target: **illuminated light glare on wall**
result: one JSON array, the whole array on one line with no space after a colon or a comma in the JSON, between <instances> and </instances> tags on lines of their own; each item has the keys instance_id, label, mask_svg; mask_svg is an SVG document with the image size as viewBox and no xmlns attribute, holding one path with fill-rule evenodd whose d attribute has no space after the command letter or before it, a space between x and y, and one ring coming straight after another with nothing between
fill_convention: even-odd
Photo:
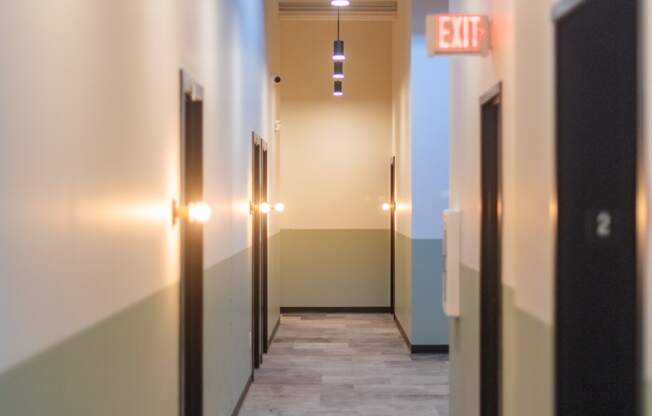
<instances>
[{"instance_id":1,"label":"illuminated light glare on wall","mask_svg":"<svg viewBox=\"0 0 652 416\"><path fill-rule=\"evenodd\" d=\"M203 224L209 221L212 215L212 211L210 207L207 203L203 202L193 202L188 205L187 212L187 216L189 221L195 223L199 223Z\"/></svg>"},{"instance_id":2,"label":"illuminated light glare on wall","mask_svg":"<svg viewBox=\"0 0 652 416\"><path fill-rule=\"evenodd\" d=\"M382 210L385 211L390 211L391 207L391 204L389 203L383 203L382 206Z\"/></svg>"},{"instance_id":3,"label":"illuminated light glare on wall","mask_svg":"<svg viewBox=\"0 0 652 416\"><path fill-rule=\"evenodd\" d=\"M259 209L261 213L266 214L270 213L272 209L272 207L268 202L264 202L259 205Z\"/></svg>"},{"instance_id":4,"label":"illuminated light glare on wall","mask_svg":"<svg viewBox=\"0 0 652 416\"><path fill-rule=\"evenodd\" d=\"M274 210L275 211L280 213L285 211L285 204L279 202L279 203L274 204L273 208Z\"/></svg>"},{"instance_id":5,"label":"illuminated light glare on wall","mask_svg":"<svg viewBox=\"0 0 652 416\"><path fill-rule=\"evenodd\" d=\"M346 57L344 51L344 41L340 40L336 40L335 42L334 40L334 50L332 59L335 61L345 61Z\"/></svg>"},{"instance_id":6,"label":"illuminated light glare on wall","mask_svg":"<svg viewBox=\"0 0 652 416\"><path fill-rule=\"evenodd\" d=\"M343 92L342 83L341 81L335 81L334 86L334 90L333 95L336 96L343 96Z\"/></svg>"},{"instance_id":7,"label":"illuminated light glare on wall","mask_svg":"<svg viewBox=\"0 0 652 416\"><path fill-rule=\"evenodd\" d=\"M334 62L334 69L333 78L336 79L344 79L344 75L343 62L339 61L335 61L337 62Z\"/></svg>"},{"instance_id":8,"label":"illuminated light glare on wall","mask_svg":"<svg viewBox=\"0 0 652 416\"><path fill-rule=\"evenodd\" d=\"M331 5L335 7L346 7L350 5L350 1L348 0L331 0Z\"/></svg>"}]
</instances>

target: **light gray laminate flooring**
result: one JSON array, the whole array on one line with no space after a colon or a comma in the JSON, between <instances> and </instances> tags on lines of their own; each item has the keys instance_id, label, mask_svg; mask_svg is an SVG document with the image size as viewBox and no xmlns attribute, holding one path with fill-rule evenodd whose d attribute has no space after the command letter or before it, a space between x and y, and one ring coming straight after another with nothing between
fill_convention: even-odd
<instances>
[{"instance_id":1,"label":"light gray laminate flooring","mask_svg":"<svg viewBox=\"0 0 652 416\"><path fill-rule=\"evenodd\" d=\"M427 416L448 416L448 357L444 355L410 354L403 341L391 316L383 314L297 314L283 316L279 330L262 366L255 374L255 380L241 409L240 416Z\"/></svg>"}]
</instances>

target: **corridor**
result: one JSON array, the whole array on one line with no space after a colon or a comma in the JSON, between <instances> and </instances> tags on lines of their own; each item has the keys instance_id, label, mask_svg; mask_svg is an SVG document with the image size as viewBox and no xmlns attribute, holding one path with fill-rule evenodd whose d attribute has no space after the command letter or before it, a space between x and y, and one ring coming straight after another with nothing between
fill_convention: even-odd
<instances>
[{"instance_id":1,"label":"corridor","mask_svg":"<svg viewBox=\"0 0 652 416\"><path fill-rule=\"evenodd\" d=\"M277 333L263 364L255 374L255 379L239 416L426 416L448 416L448 355L409 354L390 314L313 314L284 315Z\"/></svg>"}]
</instances>

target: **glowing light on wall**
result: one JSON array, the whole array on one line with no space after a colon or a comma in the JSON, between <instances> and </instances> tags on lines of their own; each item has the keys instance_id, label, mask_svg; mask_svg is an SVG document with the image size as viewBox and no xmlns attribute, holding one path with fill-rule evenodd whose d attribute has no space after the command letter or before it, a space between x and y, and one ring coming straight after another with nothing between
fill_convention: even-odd
<instances>
[{"instance_id":1,"label":"glowing light on wall","mask_svg":"<svg viewBox=\"0 0 652 416\"><path fill-rule=\"evenodd\" d=\"M391 204L389 203L383 203L382 206L382 210L385 211L390 211L391 209Z\"/></svg>"},{"instance_id":2,"label":"glowing light on wall","mask_svg":"<svg viewBox=\"0 0 652 416\"><path fill-rule=\"evenodd\" d=\"M278 212L280 213L285 211L285 204L280 202L273 205L275 206L273 207L274 211Z\"/></svg>"},{"instance_id":3,"label":"glowing light on wall","mask_svg":"<svg viewBox=\"0 0 652 416\"><path fill-rule=\"evenodd\" d=\"M208 222L212 216L212 211L208 204L204 202L193 202L188 205L188 219L190 222L203 224Z\"/></svg>"},{"instance_id":4,"label":"glowing light on wall","mask_svg":"<svg viewBox=\"0 0 652 416\"><path fill-rule=\"evenodd\" d=\"M331 5L335 7L346 7L350 5L350 1L348 0L331 0Z\"/></svg>"},{"instance_id":5,"label":"glowing light on wall","mask_svg":"<svg viewBox=\"0 0 652 416\"><path fill-rule=\"evenodd\" d=\"M264 202L260 204L259 209L261 213L266 214L270 213L272 209L272 207L269 203L265 202Z\"/></svg>"},{"instance_id":6,"label":"glowing light on wall","mask_svg":"<svg viewBox=\"0 0 652 416\"><path fill-rule=\"evenodd\" d=\"M173 201L173 224L176 224L177 221L181 219L185 219L192 223L197 223L204 224L208 222L212 216L212 210L208 204L202 201L192 202L185 206L181 206L177 205L176 201Z\"/></svg>"}]
</instances>

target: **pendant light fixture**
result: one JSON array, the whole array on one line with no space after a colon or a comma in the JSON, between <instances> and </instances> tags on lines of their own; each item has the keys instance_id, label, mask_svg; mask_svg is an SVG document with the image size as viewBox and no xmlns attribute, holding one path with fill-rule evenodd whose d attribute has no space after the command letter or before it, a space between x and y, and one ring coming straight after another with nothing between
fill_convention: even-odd
<instances>
[{"instance_id":1,"label":"pendant light fixture","mask_svg":"<svg viewBox=\"0 0 652 416\"><path fill-rule=\"evenodd\" d=\"M341 80L344 79L344 75L343 62L341 61L338 61L334 62L334 67L333 78L337 80Z\"/></svg>"},{"instance_id":2,"label":"pendant light fixture","mask_svg":"<svg viewBox=\"0 0 652 416\"><path fill-rule=\"evenodd\" d=\"M342 82L340 81L335 81L334 84L334 90L333 95L337 97L342 96L343 96L343 91Z\"/></svg>"},{"instance_id":3,"label":"pendant light fixture","mask_svg":"<svg viewBox=\"0 0 652 416\"><path fill-rule=\"evenodd\" d=\"M334 43L334 47L333 58L334 61L344 61L346 58L344 51L344 41L340 40L340 10L338 7L337 24L337 39Z\"/></svg>"},{"instance_id":4,"label":"pendant light fixture","mask_svg":"<svg viewBox=\"0 0 652 416\"><path fill-rule=\"evenodd\" d=\"M348 0L331 0L331 5L335 7L346 7L350 5L350 1Z\"/></svg>"}]
</instances>

